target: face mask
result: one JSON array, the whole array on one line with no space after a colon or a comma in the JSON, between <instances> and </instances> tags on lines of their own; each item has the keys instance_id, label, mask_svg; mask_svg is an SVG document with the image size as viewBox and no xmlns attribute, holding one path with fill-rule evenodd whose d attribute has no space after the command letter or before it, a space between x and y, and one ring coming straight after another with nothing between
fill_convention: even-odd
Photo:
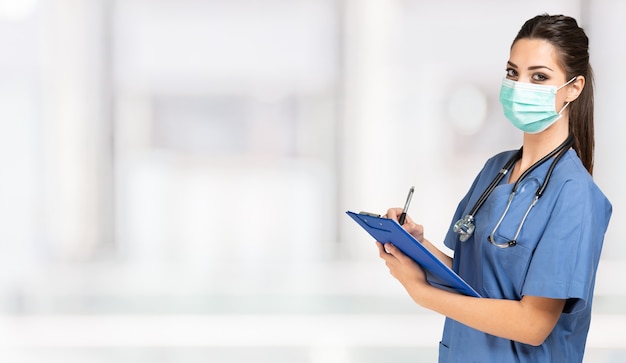
<instances>
[{"instance_id":1,"label":"face mask","mask_svg":"<svg viewBox=\"0 0 626 363\"><path fill-rule=\"evenodd\" d=\"M555 108L556 94L558 90L572 82L577 77L575 77L560 87L518 82L505 78L502 83L500 94L500 101L503 107L504 113L511 123L523 132L530 133L538 133L546 129L559 119L563 110L569 105L569 101L558 113Z\"/></svg>"}]
</instances>

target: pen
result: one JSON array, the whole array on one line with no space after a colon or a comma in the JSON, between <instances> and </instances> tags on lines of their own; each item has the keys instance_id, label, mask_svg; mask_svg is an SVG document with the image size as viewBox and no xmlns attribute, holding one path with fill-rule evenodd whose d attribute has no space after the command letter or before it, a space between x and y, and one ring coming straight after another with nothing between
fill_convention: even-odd
<instances>
[{"instance_id":1,"label":"pen","mask_svg":"<svg viewBox=\"0 0 626 363\"><path fill-rule=\"evenodd\" d=\"M414 192L414 186L412 186L409 191L403 210L399 218L399 224L402 225L405 223L406 216L411 199Z\"/></svg>"}]
</instances>

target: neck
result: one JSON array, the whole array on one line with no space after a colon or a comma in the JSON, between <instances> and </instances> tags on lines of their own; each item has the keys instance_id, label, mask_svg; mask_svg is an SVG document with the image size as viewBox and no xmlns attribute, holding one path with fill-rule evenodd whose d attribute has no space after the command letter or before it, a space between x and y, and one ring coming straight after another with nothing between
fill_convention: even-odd
<instances>
[{"instance_id":1,"label":"neck","mask_svg":"<svg viewBox=\"0 0 626 363\"><path fill-rule=\"evenodd\" d=\"M523 139L523 153L521 159L516 163L513 171L510 176L509 182L514 182L525 171L542 158L555 149L566 140L569 134L567 117L563 117L554 124L544 131L537 134L529 134L525 133Z\"/></svg>"},{"instance_id":2,"label":"neck","mask_svg":"<svg viewBox=\"0 0 626 363\"><path fill-rule=\"evenodd\" d=\"M536 134L524 134L523 143L523 156L522 154L521 164L526 166L524 170L559 146L562 143L566 140L569 134L568 121L566 117L563 117L543 132Z\"/></svg>"}]
</instances>

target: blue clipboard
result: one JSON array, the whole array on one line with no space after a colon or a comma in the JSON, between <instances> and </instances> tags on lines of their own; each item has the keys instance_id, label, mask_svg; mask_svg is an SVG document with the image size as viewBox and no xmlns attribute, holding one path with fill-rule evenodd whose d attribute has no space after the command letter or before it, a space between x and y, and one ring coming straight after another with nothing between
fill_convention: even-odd
<instances>
[{"instance_id":1,"label":"blue clipboard","mask_svg":"<svg viewBox=\"0 0 626 363\"><path fill-rule=\"evenodd\" d=\"M450 268L442 262L411 235L403 229L401 225L395 220L384 218L365 212L357 213L347 211L346 213L352 218L372 236L377 241L384 243L391 242L405 254L410 257L420 265L426 272L428 282L432 285L446 290L459 293L470 296L481 297L477 292Z\"/></svg>"}]
</instances>

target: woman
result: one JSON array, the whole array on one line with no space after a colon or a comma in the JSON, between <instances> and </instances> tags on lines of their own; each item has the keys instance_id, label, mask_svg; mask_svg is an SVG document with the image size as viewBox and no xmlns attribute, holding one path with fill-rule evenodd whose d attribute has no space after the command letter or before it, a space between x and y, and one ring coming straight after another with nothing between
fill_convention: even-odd
<instances>
[{"instance_id":1,"label":"woman","mask_svg":"<svg viewBox=\"0 0 626 363\"><path fill-rule=\"evenodd\" d=\"M439 352L439 362L582 362L590 320L594 281L604 237L612 211L611 204L592 180L594 136L592 71L589 64L588 39L573 17L541 15L527 20L512 43L500 95L505 116L524 133L522 149L500 153L488 160L458 207L444 243L454 251L454 258L450 258L424 238L422 226L407 217L404 228L468 282L484 298L476 298L453 293L429 285L421 268L391 244L376 244L393 277L397 278L417 304L447 316ZM402 209L388 209L386 217L397 219Z\"/></svg>"}]
</instances>

